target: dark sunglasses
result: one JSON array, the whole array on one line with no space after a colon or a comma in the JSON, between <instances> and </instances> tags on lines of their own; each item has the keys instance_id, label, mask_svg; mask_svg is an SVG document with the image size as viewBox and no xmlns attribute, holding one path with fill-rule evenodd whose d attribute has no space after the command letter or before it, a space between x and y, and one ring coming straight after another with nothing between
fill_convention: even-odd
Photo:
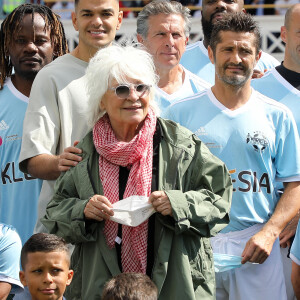
<instances>
[{"instance_id":1,"label":"dark sunglasses","mask_svg":"<svg viewBox=\"0 0 300 300\"><path fill-rule=\"evenodd\" d=\"M109 88L109 90L113 90L115 92L116 96L122 99L126 99L130 94L131 87L133 87L135 91L135 92L139 97L143 95L147 95L149 93L151 86L152 85L142 84L121 84L115 87Z\"/></svg>"}]
</instances>

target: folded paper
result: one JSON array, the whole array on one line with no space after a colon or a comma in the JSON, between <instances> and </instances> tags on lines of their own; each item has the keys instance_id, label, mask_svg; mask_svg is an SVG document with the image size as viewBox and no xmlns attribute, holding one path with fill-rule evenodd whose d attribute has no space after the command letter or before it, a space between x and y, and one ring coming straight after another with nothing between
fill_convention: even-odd
<instances>
[{"instance_id":1,"label":"folded paper","mask_svg":"<svg viewBox=\"0 0 300 300\"><path fill-rule=\"evenodd\" d=\"M110 220L121 224L130 226L135 227L139 225L149 218L155 211L152 204L148 203L148 196L140 196L134 195L122 200L117 202L112 205L113 206L112 210L114 211L114 216L110 217Z\"/></svg>"}]
</instances>

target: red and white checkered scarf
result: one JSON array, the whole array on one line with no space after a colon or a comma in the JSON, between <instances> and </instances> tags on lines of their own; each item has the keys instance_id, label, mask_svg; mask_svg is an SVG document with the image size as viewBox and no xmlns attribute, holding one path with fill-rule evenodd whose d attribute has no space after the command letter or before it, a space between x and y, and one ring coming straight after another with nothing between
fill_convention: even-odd
<instances>
[{"instance_id":1,"label":"red and white checkered scarf","mask_svg":"<svg viewBox=\"0 0 300 300\"><path fill-rule=\"evenodd\" d=\"M112 203L119 201L119 166L130 167L130 172L123 198L133 195L149 196L151 192L153 153L153 137L156 127L156 117L152 109L150 108L145 120L143 126L135 137L129 142L124 142L117 140L112 128L107 114L100 118L93 128L93 139L95 147L100 156L99 159L99 171L105 197ZM147 259L147 250L148 220L136 227L122 225L122 238L121 259L123 272L133 272L146 273ZM105 222L104 232L108 246L112 249L115 245L115 240L117 236L118 228L118 224L107 219Z\"/></svg>"}]
</instances>

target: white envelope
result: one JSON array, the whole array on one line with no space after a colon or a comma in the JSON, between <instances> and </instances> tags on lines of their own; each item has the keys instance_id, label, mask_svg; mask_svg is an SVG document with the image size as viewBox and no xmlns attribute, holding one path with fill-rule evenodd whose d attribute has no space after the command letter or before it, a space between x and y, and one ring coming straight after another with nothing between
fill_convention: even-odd
<instances>
[{"instance_id":1,"label":"white envelope","mask_svg":"<svg viewBox=\"0 0 300 300\"><path fill-rule=\"evenodd\" d=\"M134 195L124 199L120 200L112 205L113 206L112 210L114 211L114 216L110 217L110 220L121 224L130 226L135 227L139 225L149 218L155 211L152 204L148 203L148 196L140 196Z\"/></svg>"}]
</instances>

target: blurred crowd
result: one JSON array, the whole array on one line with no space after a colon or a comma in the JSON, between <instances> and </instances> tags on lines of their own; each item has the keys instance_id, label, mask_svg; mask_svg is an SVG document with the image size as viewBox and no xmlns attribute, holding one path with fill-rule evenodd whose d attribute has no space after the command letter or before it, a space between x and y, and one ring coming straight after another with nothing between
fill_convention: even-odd
<instances>
[{"instance_id":1,"label":"blurred crowd","mask_svg":"<svg viewBox=\"0 0 300 300\"><path fill-rule=\"evenodd\" d=\"M4 17L20 4L27 3L43 4L48 6L55 12L60 15L62 19L71 19L71 12L74 8L74 1L61 1L27 0L0 0L0 5L2 8L0 15ZM248 5L247 11L253 15L284 15L289 6L295 4L300 3L300 0L246 0L245 3L246 7ZM141 0L137 1L133 0L127 0L123 1L120 1L120 5L124 10L124 18L136 18L140 7L141 8L148 4L152 0ZM194 17L200 17L201 14L197 7L202 5L202 0L183 0L179 1L182 5L191 7L191 12Z\"/></svg>"}]
</instances>

